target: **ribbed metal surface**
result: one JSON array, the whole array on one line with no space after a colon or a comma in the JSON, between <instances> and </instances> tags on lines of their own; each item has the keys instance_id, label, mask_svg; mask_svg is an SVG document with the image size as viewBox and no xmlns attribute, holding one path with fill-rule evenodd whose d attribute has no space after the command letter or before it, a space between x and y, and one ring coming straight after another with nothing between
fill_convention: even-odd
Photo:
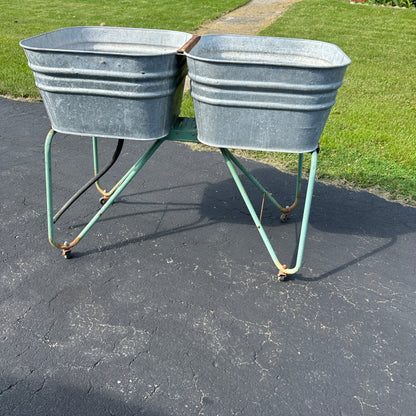
<instances>
[{"instance_id":1,"label":"ribbed metal surface","mask_svg":"<svg viewBox=\"0 0 416 416\"><path fill-rule=\"evenodd\" d=\"M198 131L198 139L205 144L218 147L301 153L315 150L339 88L350 60L337 46L322 42L298 39L229 35L208 35L202 37L198 44L187 54L188 65Z\"/></svg>"},{"instance_id":2,"label":"ribbed metal surface","mask_svg":"<svg viewBox=\"0 0 416 416\"><path fill-rule=\"evenodd\" d=\"M53 127L56 131L72 134L144 140L158 139L167 135L180 111L185 76L187 71L185 58L175 52L192 36L186 33L162 30L102 27L70 27L47 33L24 40L20 42L25 51Z\"/></svg>"}]
</instances>

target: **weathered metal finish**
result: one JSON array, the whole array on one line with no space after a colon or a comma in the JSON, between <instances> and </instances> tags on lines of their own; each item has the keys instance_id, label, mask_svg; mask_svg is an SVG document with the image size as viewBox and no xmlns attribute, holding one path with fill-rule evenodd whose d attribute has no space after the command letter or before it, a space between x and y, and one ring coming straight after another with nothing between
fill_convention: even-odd
<instances>
[{"instance_id":1,"label":"weathered metal finish","mask_svg":"<svg viewBox=\"0 0 416 416\"><path fill-rule=\"evenodd\" d=\"M52 140L56 132L52 129L48 134L45 141L45 172L46 184L47 206L48 232L48 237L51 244L55 247L62 250L64 255L68 253L70 249L76 245L88 232L106 210L111 206L113 202L140 170L163 142L165 140L162 139L155 141L149 149L145 153L129 170L118 183L108 200L108 201L96 214L73 241L69 243L66 242L62 244L55 241L54 235L53 206L52 183L52 179L51 146Z\"/></svg>"},{"instance_id":2,"label":"weathered metal finish","mask_svg":"<svg viewBox=\"0 0 416 416\"><path fill-rule=\"evenodd\" d=\"M109 192L104 191L108 201L96 214L73 241L61 243L56 242L54 237L53 200L52 196L51 143L56 131L51 130L47 136L45 143L45 161L48 231L49 240L52 245L61 250L65 257L69 256L73 247L83 238L129 183L165 140L171 140L197 142L195 120L188 118L179 118L168 136L155 142L145 154L141 157ZM287 274L297 273L302 262L305 243L317 163L317 151L312 153L311 167L300 236L296 264L294 268L289 268L284 264L280 263L255 211L234 167L237 166L260 191L283 213L289 213L299 203L302 172L303 155L299 154L299 161L296 190L296 201L288 208L283 208L274 198L244 167L227 149L220 149L235 182L247 206L255 224L271 257L279 271L278 277L281 281ZM95 171L98 171L98 139L93 138L93 151Z\"/></svg>"},{"instance_id":3,"label":"weathered metal finish","mask_svg":"<svg viewBox=\"0 0 416 416\"><path fill-rule=\"evenodd\" d=\"M159 139L167 135L179 114L186 72L186 58L176 51L192 36L187 33L163 30L105 27L72 27L42 34L19 42L25 51L54 130L59 132L80 135L143 140Z\"/></svg>"},{"instance_id":4,"label":"weathered metal finish","mask_svg":"<svg viewBox=\"0 0 416 416\"><path fill-rule=\"evenodd\" d=\"M96 137L92 137L93 153L94 173L94 175L97 175L99 171L98 145ZM104 189L101 186L99 181L98 179L95 183L97 189L104 197L108 197L108 192Z\"/></svg>"},{"instance_id":5,"label":"weathered metal finish","mask_svg":"<svg viewBox=\"0 0 416 416\"><path fill-rule=\"evenodd\" d=\"M169 133L164 139L164 140L184 142L200 143L197 139L196 124L194 118L188 118L178 117ZM110 197L126 178L124 176L109 192L102 188L98 180L96 182L96 187L103 196L100 200L103 204L107 202ZM92 138L93 148L94 175L96 175L99 171L98 144L98 139L94 137Z\"/></svg>"},{"instance_id":6,"label":"weathered metal finish","mask_svg":"<svg viewBox=\"0 0 416 416\"><path fill-rule=\"evenodd\" d=\"M165 140L202 143L220 148L227 165L269 253L279 271L279 280L298 271L302 262L317 164L317 148L321 134L350 60L337 46L328 43L296 39L227 35L208 35L201 38L180 32L144 29L93 27L72 27L58 30L24 40L20 44L24 49L41 93L53 127L45 140L45 166L49 241L67 257L72 249L89 231ZM94 183L106 202L72 242L55 242L52 189L51 144L56 131L93 137L94 177L68 201L68 207L88 187ZM236 148L299 153L299 160L295 200L292 205L284 207L262 186L226 148ZM280 263L261 224L265 196L283 213L284 220L299 203L301 187L303 156L304 152L312 152L311 166L295 267L290 268ZM122 139L145 140L156 140L149 149L128 171L110 191L103 190L98 180L112 165L113 161L99 173L98 146L97 136ZM189 65L196 119L179 118L187 61ZM264 195L259 219L233 165L239 168Z\"/></svg>"},{"instance_id":7,"label":"weathered metal finish","mask_svg":"<svg viewBox=\"0 0 416 416\"><path fill-rule=\"evenodd\" d=\"M299 154L298 163L298 168L296 190L296 195L294 203L290 206L286 207L281 206L272 195L269 191L266 190L256 178L252 175L247 170L234 155L230 151L226 151L228 157L244 174L263 194L279 211L287 215L293 210L295 209L299 202L301 189L301 184L303 161L303 154Z\"/></svg>"},{"instance_id":8,"label":"weathered metal finish","mask_svg":"<svg viewBox=\"0 0 416 416\"><path fill-rule=\"evenodd\" d=\"M178 51L178 53L185 53L190 51L199 41L201 37L200 35L196 35L194 34L191 39L184 44Z\"/></svg>"},{"instance_id":9,"label":"weathered metal finish","mask_svg":"<svg viewBox=\"0 0 416 416\"><path fill-rule=\"evenodd\" d=\"M314 151L317 147L320 137L346 70L351 61L337 46L327 43L309 40L252 36L224 35L207 35L202 37L196 46L190 51L186 53L199 140L208 145L226 148L238 148L269 151L302 153Z\"/></svg>"},{"instance_id":10,"label":"weathered metal finish","mask_svg":"<svg viewBox=\"0 0 416 416\"><path fill-rule=\"evenodd\" d=\"M238 188L253 220L272 259L279 271L278 276L281 281L287 274L293 274L297 272L301 266L302 263L308 225L313 192L317 165L317 151L315 150L312 154L308 185L306 196L301 229L297 254L296 263L293 268L289 268L278 260L277 256L263 227L260 220L257 215L244 187L233 165L237 160L227 149L221 148L225 161ZM280 205L274 202L274 198L272 199L269 198L278 208ZM236 166L241 169L241 163L237 163ZM246 174L247 171L245 169L241 171ZM263 187L259 187L260 190L264 189ZM265 195L267 196L267 191L265 191ZM297 197L298 199L299 191L297 193ZM253 182L252 178L248 178Z\"/></svg>"},{"instance_id":11,"label":"weathered metal finish","mask_svg":"<svg viewBox=\"0 0 416 416\"><path fill-rule=\"evenodd\" d=\"M107 202L112 192L108 192L102 188L99 182L100 177L110 169L117 159L121 151L123 145L124 139L119 139L117 147L109 164L101 171L99 171L99 165L98 150L97 137L92 137L93 148L94 176L96 179L95 183L97 190L104 196L100 200L101 204ZM114 187L112 191L116 190Z\"/></svg>"},{"instance_id":12,"label":"weathered metal finish","mask_svg":"<svg viewBox=\"0 0 416 416\"><path fill-rule=\"evenodd\" d=\"M302 220L302 224L301 231L299 239L299 243L297 257L295 268L289 270L285 270L287 273L292 274L297 272L301 266L303 259L304 249L309 221L310 211L313 195L317 167L318 153L318 149L311 153L311 162L309 174L308 185L305 200L304 210Z\"/></svg>"},{"instance_id":13,"label":"weathered metal finish","mask_svg":"<svg viewBox=\"0 0 416 416\"><path fill-rule=\"evenodd\" d=\"M184 142L200 143L198 140L197 136L196 123L194 118L188 118L178 117L173 127L169 133L165 138L165 140Z\"/></svg>"},{"instance_id":14,"label":"weathered metal finish","mask_svg":"<svg viewBox=\"0 0 416 416\"><path fill-rule=\"evenodd\" d=\"M281 217L281 221L284 222L288 219L290 212L292 211L298 206L300 198L301 192L301 185L303 166L303 153L298 154L298 165L297 178L296 193L295 200L292 205L288 206L284 209L282 211L283 213Z\"/></svg>"}]
</instances>

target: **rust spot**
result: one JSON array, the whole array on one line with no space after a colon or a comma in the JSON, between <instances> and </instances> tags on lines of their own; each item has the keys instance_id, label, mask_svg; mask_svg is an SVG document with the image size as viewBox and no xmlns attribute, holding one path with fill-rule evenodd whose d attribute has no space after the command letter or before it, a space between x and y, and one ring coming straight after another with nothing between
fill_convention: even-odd
<instances>
[{"instance_id":1,"label":"rust spot","mask_svg":"<svg viewBox=\"0 0 416 416\"><path fill-rule=\"evenodd\" d=\"M49 238L49 242L55 247L61 250L69 250L77 244L81 239L81 237L77 236L72 242L68 244L61 244L53 242L51 238Z\"/></svg>"},{"instance_id":2,"label":"rust spot","mask_svg":"<svg viewBox=\"0 0 416 416\"><path fill-rule=\"evenodd\" d=\"M179 53L183 53L188 52L198 43L201 37L200 35L196 35L194 34L189 41L184 44L177 52Z\"/></svg>"},{"instance_id":3,"label":"rust spot","mask_svg":"<svg viewBox=\"0 0 416 416\"><path fill-rule=\"evenodd\" d=\"M282 265L282 269L279 270L278 276L287 276L287 273L284 271L287 269L287 265Z\"/></svg>"}]
</instances>

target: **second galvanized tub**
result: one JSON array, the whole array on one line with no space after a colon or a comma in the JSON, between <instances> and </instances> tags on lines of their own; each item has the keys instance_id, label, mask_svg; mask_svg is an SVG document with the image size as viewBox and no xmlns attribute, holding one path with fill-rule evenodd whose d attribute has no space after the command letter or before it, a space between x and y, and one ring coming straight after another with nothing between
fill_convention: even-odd
<instances>
[{"instance_id":1,"label":"second galvanized tub","mask_svg":"<svg viewBox=\"0 0 416 416\"><path fill-rule=\"evenodd\" d=\"M199 140L206 144L217 147L300 153L313 151L317 148L319 140L339 88L342 84L346 69L351 61L337 46L323 42L299 39L230 35L207 35L201 37L200 41L187 55L189 76L191 80L191 92L194 103Z\"/></svg>"},{"instance_id":2,"label":"second galvanized tub","mask_svg":"<svg viewBox=\"0 0 416 416\"><path fill-rule=\"evenodd\" d=\"M160 138L167 135L180 111L186 69L186 57L177 54L177 50L192 37L189 33L161 30L107 27L103 27L69 27L30 38L19 42L25 51L54 130L59 132L82 135L147 140Z\"/></svg>"}]
</instances>

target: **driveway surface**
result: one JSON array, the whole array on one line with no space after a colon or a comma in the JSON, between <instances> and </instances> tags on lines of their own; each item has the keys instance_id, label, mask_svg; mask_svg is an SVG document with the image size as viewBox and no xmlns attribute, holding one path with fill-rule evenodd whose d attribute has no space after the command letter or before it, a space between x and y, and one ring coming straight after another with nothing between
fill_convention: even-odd
<instances>
[{"instance_id":1,"label":"driveway surface","mask_svg":"<svg viewBox=\"0 0 416 416\"><path fill-rule=\"evenodd\" d=\"M192 151L186 144L164 143L151 160L73 252L73 259L66 260L48 243L44 183L43 142L50 126L42 103L18 102L0 98L0 167L3 196L1 201L0 346L0 415L115 415L171 416L176 415L415 415L416 403L416 319L416 209L389 202L365 192L355 192L320 183L316 183L303 267L299 273L284 282L277 282L276 271L251 220L220 153ZM92 175L91 140L57 134L53 147L54 196L57 208ZM263 220L281 261L293 263L303 209L297 209L287 224L280 224L279 215L266 203ZM61 241L75 236L99 207L98 192L92 188L57 222L57 239ZM248 161L244 163L283 204L292 200L296 178L259 163ZM120 158L101 183L110 187L150 144L128 141ZM111 156L116 142L106 139L99 140L102 161ZM255 204L261 206L261 196L247 186Z\"/></svg>"}]
</instances>

